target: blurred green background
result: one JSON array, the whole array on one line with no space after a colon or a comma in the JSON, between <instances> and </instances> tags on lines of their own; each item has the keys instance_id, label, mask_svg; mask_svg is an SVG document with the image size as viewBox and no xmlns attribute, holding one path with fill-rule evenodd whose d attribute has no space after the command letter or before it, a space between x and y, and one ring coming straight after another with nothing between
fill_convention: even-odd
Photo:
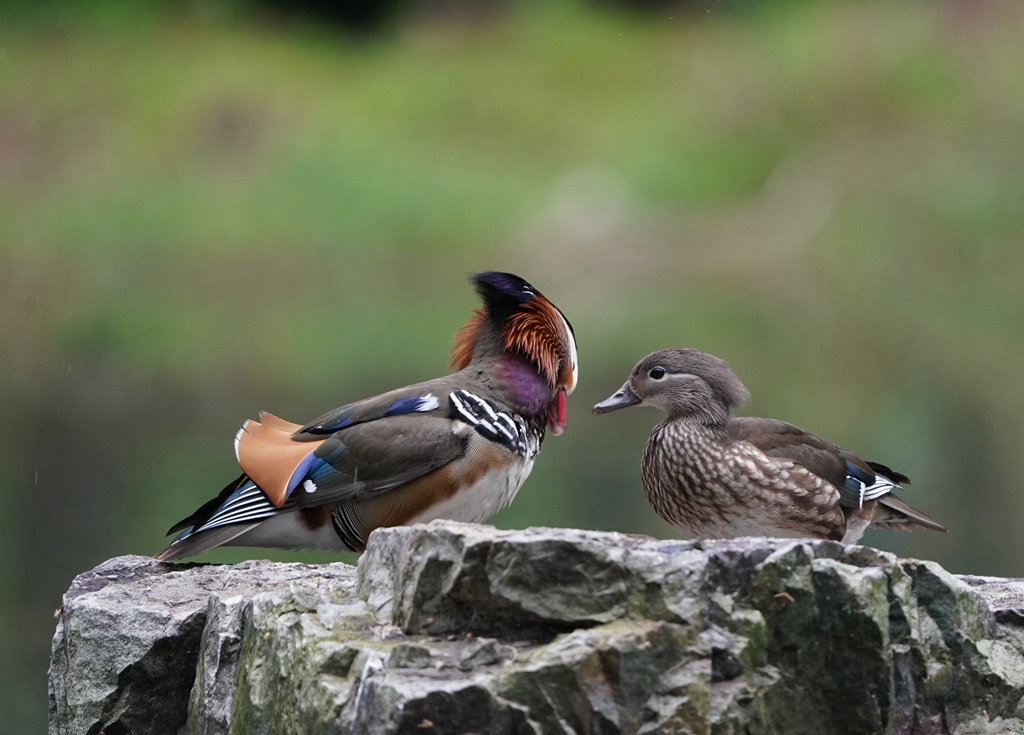
<instances>
[{"instance_id":1,"label":"blurred green background","mask_svg":"<svg viewBox=\"0 0 1024 735\"><path fill-rule=\"evenodd\" d=\"M799 1L755 3L391 2L386 15L346 25L308 11L240 1L108 3L15 2L0 6L0 584L0 709L11 732L42 731L52 616L73 576L114 555L156 553L167 529L235 476L232 435L261 408L301 423L345 402L445 372L453 335L477 304L465 275L483 269L511 270L533 282L566 313L575 326L582 368L566 435L551 438L514 505L493 519L497 526L555 525L675 536L643 500L638 469L640 451L659 414L647 408L595 418L589 408L619 386L636 360L656 348L691 345L725 357L753 391L744 413L782 417L914 477L906 499L948 525L950 534L870 532L866 544L938 561L954 572L1020 576L1024 559L1019 463L1024 443L1024 10L1020 3ZM229 549L208 555L209 561L330 558Z\"/></svg>"}]
</instances>

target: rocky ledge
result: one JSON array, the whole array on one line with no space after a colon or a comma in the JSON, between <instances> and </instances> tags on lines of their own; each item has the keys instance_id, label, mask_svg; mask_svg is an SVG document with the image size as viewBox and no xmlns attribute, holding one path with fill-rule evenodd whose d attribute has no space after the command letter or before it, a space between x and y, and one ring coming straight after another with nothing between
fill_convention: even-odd
<instances>
[{"instance_id":1,"label":"rocky ledge","mask_svg":"<svg viewBox=\"0 0 1024 735\"><path fill-rule=\"evenodd\" d=\"M53 644L50 678L50 735L405 733L814 733L1024 733L1024 580L952 576L935 564L839 543L759 539L707 542L660 541L620 534L541 528L505 532L482 526L437 522L375 532L358 566L249 562L232 566L162 564L145 557L119 557L79 576L65 595Z\"/></svg>"}]
</instances>

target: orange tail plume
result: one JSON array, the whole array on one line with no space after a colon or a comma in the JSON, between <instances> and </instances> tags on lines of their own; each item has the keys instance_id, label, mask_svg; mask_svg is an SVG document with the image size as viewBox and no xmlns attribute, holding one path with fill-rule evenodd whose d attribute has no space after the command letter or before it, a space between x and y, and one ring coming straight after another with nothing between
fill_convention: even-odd
<instances>
[{"instance_id":1,"label":"orange tail plume","mask_svg":"<svg viewBox=\"0 0 1024 735\"><path fill-rule=\"evenodd\" d=\"M297 482L296 472L309 458L312 453L324 440L311 442L307 441L299 442L293 440L293 434L300 426L266 413L261 413L259 421L247 420L236 436L235 446L237 459L242 469L276 506L282 506Z\"/></svg>"}]
</instances>

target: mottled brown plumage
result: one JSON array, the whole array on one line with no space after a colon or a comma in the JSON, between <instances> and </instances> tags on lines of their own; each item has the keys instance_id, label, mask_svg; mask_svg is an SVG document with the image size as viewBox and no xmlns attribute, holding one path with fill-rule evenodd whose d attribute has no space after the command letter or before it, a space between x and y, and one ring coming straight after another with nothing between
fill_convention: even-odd
<instances>
[{"instance_id":1,"label":"mottled brown plumage","mask_svg":"<svg viewBox=\"0 0 1024 735\"><path fill-rule=\"evenodd\" d=\"M666 411L669 417L654 429L644 451L641 468L646 497L661 517L691 536L701 538L726 538L754 535L821 538L856 543L868 526L896 529L922 527L945 531L936 521L906 504L891 492L910 479L880 464L866 461L840 447L780 420L731 416L730 410L745 402L750 393L722 359L691 349L672 349L655 352L640 361L620 390L593 408L599 414L633 405L650 405Z\"/></svg>"}]
</instances>

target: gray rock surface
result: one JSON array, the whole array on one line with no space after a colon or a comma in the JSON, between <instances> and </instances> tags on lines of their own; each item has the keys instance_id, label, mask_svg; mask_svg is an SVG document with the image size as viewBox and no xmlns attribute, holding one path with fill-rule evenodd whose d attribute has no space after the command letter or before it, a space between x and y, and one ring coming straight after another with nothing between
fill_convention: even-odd
<instances>
[{"instance_id":1,"label":"gray rock surface","mask_svg":"<svg viewBox=\"0 0 1024 735\"><path fill-rule=\"evenodd\" d=\"M50 682L50 733L89 735L259 733L815 733L1024 733L1024 580L953 576L935 564L839 543L758 539L706 542L662 541L618 534L556 529L500 531L484 526L437 522L375 532L358 567L248 562L234 566L161 564L145 557L118 557L78 577L65 595L54 640Z\"/></svg>"}]
</instances>

